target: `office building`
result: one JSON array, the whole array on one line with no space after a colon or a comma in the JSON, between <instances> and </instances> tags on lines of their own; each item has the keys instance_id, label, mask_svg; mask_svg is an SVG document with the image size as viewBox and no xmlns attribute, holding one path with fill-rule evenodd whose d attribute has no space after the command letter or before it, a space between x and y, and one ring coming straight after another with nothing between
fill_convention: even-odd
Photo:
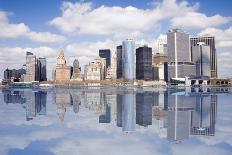
<instances>
[{"instance_id":1,"label":"office building","mask_svg":"<svg viewBox=\"0 0 232 155\"><path fill-rule=\"evenodd\" d=\"M131 80L135 80L136 76L135 74L136 70L135 54L136 54L135 48L135 44L134 40L130 39L128 39L122 42L122 67L123 65L122 70L122 76L124 79Z\"/></svg>"},{"instance_id":2,"label":"office building","mask_svg":"<svg viewBox=\"0 0 232 155\"><path fill-rule=\"evenodd\" d=\"M153 55L152 58L152 64L153 70L152 72L153 76L153 80L164 80L164 63L168 61L168 59L166 55L164 54L157 53Z\"/></svg>"},{"instance_id":3,"label":"office building","mask_svg":"<svg viewBox=\"0 0 232 155\"><path fill-rule=\"evenodd\" d=\"M164 63L164 78L166 82L170 82L171 79L176 79L182 78L182 79L186 77L187 76L194 76L192 77L196 76L196 65L192 62L177 62L177 65L175 62L171 62L169 63ZM178 77L176 78L176 74L178 71Z\"/></svg>"},{"instance_id":4,"label":"office building","mask_svg":"<svg viewBox=\"0 0 232 155\"><path fill-rule=\"evenodd\" d=\"M167 52L167 43L166 39L159 39L158 42L158 53L161 54L165 54L166 56Z\"/></svg>"},{"instance_id":5,"label":"office building","mask_svg":"<svg viewBox=\"0 0 232 155\"><path fill-rule=\"evenodd\" d=\"M101 58L105 58L106 62L106 68L110 67L111 65L111 53L110 49L100 49L99 51L99 55Z\"/></svg>"},{"instance_id":6,"label":"office building","mask_svg":"<svg viewBox=\"0 0 232 155\"><path fill-rule=\"evenodd\" d=\"M36 81L47 81L47 77L46 64L46 58L38 58L37 61L37 68Z\"/></svg>"},{"instance_id":7,"label":"office building","mask_svg":"<svg viewBox=\"0 0 232 155\"><path fill-rule=\"evenodd\" d=\"M22 68L23 69L17 69L19 70L15 69L9 69L7 68L4 72L4 79L10 80L14 82L20 82L22 79L22 75L25 74L26 74L26 70Z\"/></svg>"},{"instance_id":8,"label":"office building","mask_svg":"<svg viewBox=\"0 0 232 155\"><path fill-rule=\"evenodd\" d=\"M67 63L64 55L64 51L62 49L58 57L57 58L56 68L55 73L55 80L58 81L65 81L70 80L71 73L71 69L68 65L67 67Z\"/></svg>"},{"instance_id":9,"label":"office building","mask_svg":"<svg viewBox=\"0 0 232 155\"><path fill-rule=\"evenodd\" d=\"M198 43L201 42L205 43L206 46L207 44L210 48L210 63L211 77L217 77L217 57L215 45L215 37L211 35L202 35L204 36L200 36L192 37L190 38L191 46L197 46ZM193 49L191 51L193 54Z\"/></svg>"},{"instance_id":10,"label":"office building","mask_svg":"<svg viewBox=\"0 0 232 155\"><path fill-rule=\"evenodd\" d=\"M190 60L190 45L189 34L186 33L179 29L172 29L174 30L170 30L167 34L167 54L169 61L170 62L174 61L175 62L189 62Z\"/></svg>"},{"instance_id":11,"label":"office building","mask_svg":"<svg viewBox=\"0 0 232 155\"><path fill-rule=\"evenodd\" d=\"M81 69L80 68L78 59L75 59L73 63L73 65L72 78L70 79L75 80L82 80L81 75Z\"/></svg>"},{"instance_id":12,"label":"office building","mask_svg":"<svg viewBox=\"0 0 232 155\"><path fill-rule=\"evenodd\" d=\"M98 57L97 57L94 62L90 62L89 64L85 65L85 67L84 76L85 80L104 80L106 76L106 62L104 58Z\"/></svg>"},{"instance_id":13,"label":"office building","mask_svg":"<svg viewBox=\"0 0 232 155\"><path fill-rule=\"evenodd\" d=\"M28 52L26 54L26 73L24 77L24 81L27 82L31 82L36 80L36 71L37 67L36 64L37 66L36 56L34 55L32 54L34 53Z\"/></svg>"},{"instance_id":14,"label":"office building","mask_svg":"<svg viewBox=\"0 0 232 155\"><path fill-rule=\"evenodd\" d=\"M172 29L174 30L170 30L167 34L167 49L168 63L164 64L167 66L164 66L165 77L165 81L169 83L170 79L177 79L184 78L187 76L196 76L196 67L195 63L193 63L191 59L190 48L190 43L189 34L186 33L179 29Z\"/></svg>"},{"instance_id":15,"label":"office building","mask_svg":"<svg viewBox=\"0 0 232 155\"><path fill-rule=\"evenodd\" d=\"M122 63L122 45L118 46L117 46L116 52L117 58L117 65L116 69L117 75L117 79L123 78L122 77L122 66L123 68Z\"/></svg>"},{"instance_id":16,"label":"office building","mask_svg":"<svg viewBox=\"0 0 232 155\"><path fill-rule=\"evenodd\" d=\"M191 47L192 49L192 60L196 65L196 76L200 77L201 76L206 76L211 77L210 60L210 46L207 45L206 46L203 42L196 45Z\"/></svg>"},{"instance_id":17,"label":"office building","mask_svg":"<svg viewBox=\"0 0 232 155\"><path fill-rule=\"evenodd\" d=\"M140 48L136 49L136 79L143 80L152 80L152 48L151 48L147 46L142 46L144 47L138 47Z\"/></svg>"}]
</instances>

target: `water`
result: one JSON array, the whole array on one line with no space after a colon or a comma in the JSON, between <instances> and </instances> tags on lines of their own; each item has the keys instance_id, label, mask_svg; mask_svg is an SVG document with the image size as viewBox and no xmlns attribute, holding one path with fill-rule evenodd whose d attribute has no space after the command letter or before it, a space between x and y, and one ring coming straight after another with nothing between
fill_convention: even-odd
<instances>
[{"instance_id":1,"label":"water","mask_svg":"<svg viewBox=\"0 0 232 155\"><path fill-rule=\"evenodd\" d=\"M120 89L106 88L104 89L64 89L42 90L20 89L2 89L0 92L0 155L7 155L92 155L119 155L123 154L128 155L157 155L161 154L168 155L194 155L198 154L221 155L232 155L232 96L228 88L210 90L206 89L153 90L133 89Z\"/></svg>"}]
</instances>

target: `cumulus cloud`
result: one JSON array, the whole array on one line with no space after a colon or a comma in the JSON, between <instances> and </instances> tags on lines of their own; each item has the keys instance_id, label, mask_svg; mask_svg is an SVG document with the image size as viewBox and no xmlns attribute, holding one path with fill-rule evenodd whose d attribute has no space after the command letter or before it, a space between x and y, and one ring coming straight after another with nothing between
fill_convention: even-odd
<instances>
[{"instance_id":1,"label":"cumulus cloud","mask_svg":"<svg viewBox=\"0 0 232 155\"><path fill-rule=\"evenodd\" d=\"M194 12L188 12L183 16L175 17L171 20L171 24L173 27L177 27L191 29L203 29L209 27L215 27L223 25L230 22L231 20L231 18L229 17L223 17L223 16L216 14L218 15L211 16L209 17L202 13Z\"/></svg>"},{"instance_id":2,"label":"cumulus cloud","mask_svg":"<svg viewBox=\"0 0 232 155\"><path fill-rule=\"evenodd\" d=\"M37 32L31 31L29 27L23 23L15 24L9 23L9 20L6 12L2 11L0 11L0 25L1 29L0 34L0 38L15 38L24 37L36 42L45 42L52 43L59 42L63 42L67 39L66 38L60 35L49 33L51 32Z\"/></svg>"},{"instance_id":3,"label":"cumulus cloud","mask_svg":"<svg viewBox=\"0 0 232 155\"><path fill-rule=\"evenodd\" d=\"M179 16L183 15L187 12L196 10L197 6L190 6L185 0L177 4L175 0L163 0L163 2L156 5L151 9L139 9L135 7L130 6L124 7L119 7L115 6L111 7L106 6L102 6L95 8L93 7L92 3L88 2L78 3L64 2L61 8L62 12L62 16L55 18L48 23L55 26L62 31L69 33L74 32L78 34L108 35L112 34L119 35L124 33L137 35L142 32L147 31L154 28L155 26L160 20L175 16Z\"/></svg>"}]
</instances>

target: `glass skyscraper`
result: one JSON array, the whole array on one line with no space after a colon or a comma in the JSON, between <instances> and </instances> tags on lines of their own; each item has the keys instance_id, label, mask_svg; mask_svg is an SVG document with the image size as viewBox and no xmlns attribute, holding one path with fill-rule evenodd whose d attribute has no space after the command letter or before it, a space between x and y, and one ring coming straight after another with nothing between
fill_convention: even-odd
<instances>
[{"instance_id":1,"label":"glass skyscraper","mask_svg":"<svg viewBox=\"0 0 232 155\"><path fill-rule=\"evenodd\" d=\"M105 58L106 60L106 67L107 69L110 65L111 67L111 53L110 49L100 49L99 51L99 55L101 58Z\"/></svg>"},{"instance_id":2,"label":"glass skyscraper","mask_svg":"<svg viewBox=\"0 0 232 155\"><path fill-rule=\"evenodd\" d=\"M152 80L152 48L145 46L141 47L140 46L137 50L136 48L136 79L145 80Z\"/></svg>"},{"instance_id":3,"label":"glass skyscraper","mask_svg":"<svg viewBox=\"0 0 232 155\"><path fill-rule=\"evenodd\" d=\"M122 73L124 79L130 80L134 80L136 78L135 75L135 65L136 67L135 60L135 44L134 40L130 39L128 39L122 42L122 64L123 68Z\"/></svg>"},{"instance_id":4,"label":"glass skyscraper","mask_svg":"<svg viewBox=\"0 0 232 155\"><path fill-rule=\"evenodd\" d=\"M39 81L47 81L47 77L46 66L46 58L38 58L37 61L37 73L36 78L37 76L36 80Z\"/></svg>"}]
</instances>

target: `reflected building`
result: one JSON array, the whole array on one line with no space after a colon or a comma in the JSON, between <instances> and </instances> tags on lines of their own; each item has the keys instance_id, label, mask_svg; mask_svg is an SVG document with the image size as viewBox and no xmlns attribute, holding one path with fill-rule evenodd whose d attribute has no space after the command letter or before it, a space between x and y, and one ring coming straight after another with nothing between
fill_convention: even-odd
<instances>
[{"instance_id":1,"label":"reflected building","mask_svg":"<svg viewBox=\"0 0 232 155\"><path fill-rule=\"evenodd\" d=\"M81 104L81 100L80 95L72 93L71 94L71 102L73 107L73 111L74 113L78 113L79 111L79 107Z\"/></svg>"},{"instance_id":2,"label":"reflected building","mask_svg":"<svg viewBox=\"0 0 232 155\"><path fill-rule=\"evenodd\" d=\"M117 123L116 123L118 127L122 127L122 115L123 105L122 107L123 103L122 99L123 95L121 94L117 94Z\"/></svg>"},{"instance_id":3,"label":"reflected building","mask_svg":"<svg viewBox=\"0 0 232 155\"><path fill-rule=\"evenodd\" d=\"M191 129L191 135L197 135L214 136L215 134L216 115L217 111L217 96L215 95L208 95L206 96L198 96L197 98L197 102L195 111L192 112Z\"/></svg>"},{"instance_id":4,"label":"reflected building","mask_svg":"<svg viewBox=\"0 0 232 155\"><path fill-rule=\"evenodd\" d=\"M47 96L47 92L41 91L37 92L35 92L36 109L36 113L40 115L46 115L46 104Z\"/></svg>"},{"instance_id":5,"label":"reflected building","mask_svg":"<svg viewBox=\"0 0 232 155\"><path fill-rule=\"evenodd\" d=\"M135 94L133 93L127 93L129 94L124 94L122 97L122 131L126 132L130 132L135 131L136 117L135 119L136 115L136 109L135 98Z\"/></svg>"},{"instance_id":6,"label":"reflected building","mask_svg":"<svg viewBox=\"0 0 232 155\"><path fill-rule=\"evenodd\" d=\"M140 125L141 126L147 127L148 125L152 125L152 106L154 102L153 93L147 92L143 92L145 93L137 93L136 96L136 124Z\"/></svg>"},{"instance_id":7,"label":"reflected building","mask_svg":"<svg viewBox=\"0 0 232 155\"><path fill-rule=\"evenodd\" d=\"M190 123L191 117L190 119L191 110L194 110L194 107L196 102L195 98L190 96L186 96L185 93L185 92L180 91L182 92L177 92L168 95L168 109L167 118L168 122L167 131L167 138L169 141L178 142L189 138L190 127Z\"/></svg>"},{"instance_id":8,"label":"reflected building","mask_svg":"<svg viewBox=\"0 0 232 155\"><path fill-rule=\"evenodd\" d=\"M55 93L54 94L54 99L55 103L57 106L57 114L61 122L65 121L64 120L65 112L68 110L66 110L69 105L71 104L71 97L69 93L63 93L57 92Z\"/></svg>"},{"instance_id":9,"label":"reflected building","mask_svg":"<svg viewBox=\"0 0 232 155\"><path fill-rule=\"evenodd\" d=\"M26 100L23 96L24 92L22 91L17 91L5 89L3 89L2 92L4 96L4 102L7 104L11 103L15 104L17 103L22 104L26 103Z\"/></svg>"},{"instance_id":10,"label":"reflected building","mask_svg":"<svg viewBox=\"0 0 232 155\"><path fill-rule=\"evenodd\" d=\"M110 123L111 121L111 108L107 103L105 106L105 113L100 115L99 118L99 123Z\"/></svg>"},{"instance_id":11,"label":"reflected building","mask_svg":"<svg viewBox=\"0 0 232 155\"><path fill-rule=\"evenodd\" d=\"M34 92L30 91L26 91L24 94L25 99L26 97L26 120L28 121L33 120L34 117L36 117L36 109L35 96Z\"/></svg>"}]
</instances>

